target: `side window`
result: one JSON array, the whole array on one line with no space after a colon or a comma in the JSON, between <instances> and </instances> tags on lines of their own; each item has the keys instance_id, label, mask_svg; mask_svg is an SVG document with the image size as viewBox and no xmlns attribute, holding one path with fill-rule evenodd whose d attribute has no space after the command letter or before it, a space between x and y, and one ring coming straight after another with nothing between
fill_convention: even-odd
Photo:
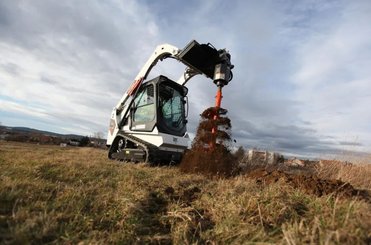
<instances>
[{"instance_id":1,"label":"side window","mask_svg":"<svg viewBox=\"0 0 371 245\"><path fill-rule=\"evenodd\" d=\"M155 115L155 109L154 86L151 84L143 89L143 90L139 92L134 100L135 105L135 109L133 117L133 121L138 122L143 122L143 123L152 121L154 119Z\"/></svg>"},{"instance_id":2,"label":"side window","mask_svg":"<svg viewBox=\"0 0 371 245\"><path fill-rule=\"evenodd\" d=\"M171 88L163 86L162 89L160 96L160 106L162 114L165 124L169 127L176 128L183 127L184 121L183 122L184 116L183 118L184 111L183 107L183 102L182 98L183 98L179 92Z\"/></svg>"}]
</instances>

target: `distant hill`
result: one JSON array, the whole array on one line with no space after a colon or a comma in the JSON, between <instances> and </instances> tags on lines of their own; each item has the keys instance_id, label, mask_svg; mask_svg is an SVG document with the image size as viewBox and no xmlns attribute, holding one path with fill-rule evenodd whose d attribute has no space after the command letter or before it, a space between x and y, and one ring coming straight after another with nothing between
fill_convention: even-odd
<instances>
[{"instance_id":1,"label":"distant hill","mask_svg":"<svg viewBox=\"0 0 371 245\"><path fill-rule=\"evenodd\" d=\"M71 138L80 139L84 137L85 136L74 134L62 134L48 131L40 130L32 128L26 127L16 127L4 126L0 126L0 132L4 132L23 133L31 133L42 134L48 136L52 136L64 138Z\"/></svg>"},{"instance_id":2,"label":"distant hill","mask_svg":"<svg viewBox=\"0 0 371 245\"><path fill-rule=\"evenodd\" d=\"M84 136L75 134L63 134L47 131L26 127L20 127L0 126L0 139L4 140L13 141L26 142L30 142L46 144L52 144L69 143L71 140L76 141L80 141L88 136ZM89 136L90 142L94 142L95 145L105 145L105 139L100 139Z\"/></svg>"}]
</instances>

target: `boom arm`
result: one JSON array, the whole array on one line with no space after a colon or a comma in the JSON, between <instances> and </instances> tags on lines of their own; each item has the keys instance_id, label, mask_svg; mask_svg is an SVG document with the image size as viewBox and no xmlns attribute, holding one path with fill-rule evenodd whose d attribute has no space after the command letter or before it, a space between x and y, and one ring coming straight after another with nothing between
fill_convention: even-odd
<instances>
[{"instance_id":1,"label":"boom arm","mask_svg":"<svg viewBox=\"0 0 371 245\"><path fill-rule=\"evenodd\" d=\"M177 56L175 56L179 51L180 50L176 47L168 44L158 45L157 47L145 64L135 78L134 82L132 84L129 88L125 93L116 106L117 111L122 111L122 110L128 99L129 98L134 96L131 95L135 94L136 90L140 87L142 83L147 77L149 73L159 60L162 60L169 57L175 58Z\"/></svg>"}]
</instances>

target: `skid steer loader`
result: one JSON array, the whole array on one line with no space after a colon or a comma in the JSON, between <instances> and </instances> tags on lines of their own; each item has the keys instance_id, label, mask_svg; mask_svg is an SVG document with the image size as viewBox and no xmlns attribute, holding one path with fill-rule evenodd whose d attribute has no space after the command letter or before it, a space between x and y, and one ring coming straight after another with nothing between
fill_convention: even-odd
<instances>
[{"instance_id":1,"label":"skid steer loader","mask_svg":"<svg viewBox=\"0 0 371 245\"><path fill-rule=\"evenodd\" d=\"M123 161L157 163L179 162L188 146L189 140L186 127L187 123L188 102L187 97L188 89L184 86L194 75L203 74L214 82L218 88L216 106L220 106L222 95L222 87L228 84L234 77L231 71L234 67L231 63L231 55L224 49L217 50L210 44L200 44L194 40L181 49L168 44L158 45L131 85L124 94L113 110L111 116L107 139L108 153L109 158ZM170 58L175 59L186 66L185 71L176 82L162 75L148 81L146 79L151 70L158 62ZM225 113L224 109L219 113Z\"/></svg>"}]
</instances>

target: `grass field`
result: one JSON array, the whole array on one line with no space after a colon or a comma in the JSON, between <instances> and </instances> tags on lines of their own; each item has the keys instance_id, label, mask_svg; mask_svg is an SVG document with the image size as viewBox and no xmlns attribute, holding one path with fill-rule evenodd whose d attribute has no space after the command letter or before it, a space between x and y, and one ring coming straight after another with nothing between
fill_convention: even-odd
<instances>
[{"instance_id":1,"label":"grass field","mask_svg":"<svg viewBox=\"0 0 371 245\"><path fill-rule=\"evenodd\" d=\"M331 194L319 197L312 195L281 182L265 185L245 176L240 176L227 179L211 179L198 175L182 174L177 167L151 167L141 164L124 164L108 160L106 151L90 148L66 148L6 142L0 142L0 244L38 244L43 243L80 244L136 244L243 244L256 243L301 244L305 243L320 244L371 244L371 203L357 198L341 198Z\"/></svg>"}]
</instances>

